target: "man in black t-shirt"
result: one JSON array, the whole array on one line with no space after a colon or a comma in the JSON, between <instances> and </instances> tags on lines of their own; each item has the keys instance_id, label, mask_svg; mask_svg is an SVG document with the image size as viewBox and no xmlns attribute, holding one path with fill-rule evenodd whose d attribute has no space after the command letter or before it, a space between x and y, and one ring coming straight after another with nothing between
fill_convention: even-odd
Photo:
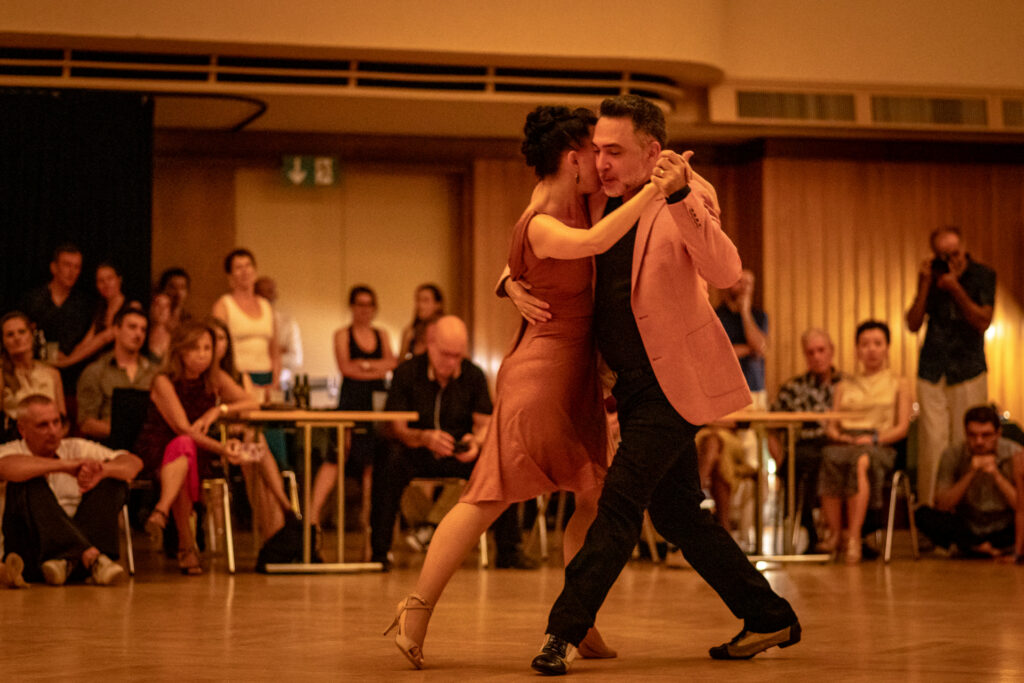
<instances>
[{"instance_id":1,"label":"man in black t-shirt","mask_svg":"<svg viewBox=\"0 0 1024 683\"><path fill-rule=\"evenodd\" d=\"M394 372L385 408L389 411L415 411L420 417L412 423L392 423L388 430L389 441L386 462L374 469L371 512L371 537L372 561L388 565L394 525L403 491L412 479L419 477L452 477L468 479L473 469L493 408L484 372L467 359L468 335L464 322L454 316L444 316L428 328L428 351L399 365ZM526 567L518 551L519 533L514 508L510 507L494 524L497 553L496 565L500 567Z\"/></svg>"}]
</instances>

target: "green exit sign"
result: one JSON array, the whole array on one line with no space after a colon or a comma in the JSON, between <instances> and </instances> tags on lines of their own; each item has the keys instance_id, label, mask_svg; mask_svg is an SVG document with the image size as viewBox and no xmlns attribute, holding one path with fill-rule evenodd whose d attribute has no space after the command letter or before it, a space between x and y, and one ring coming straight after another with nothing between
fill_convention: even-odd
<instances>
[{"instance_id":1,"label":"green exit sign","mask_svg":"<svg viewBox=\"0 0 1024 683\"><path fill-rule=\"evenodd\" d=\"M336 158L324 156L311 156L285 155L282 159L282 174L286 184L293 186L331 186L338 184L338 164Z\"/></svg>"}]
</instances>

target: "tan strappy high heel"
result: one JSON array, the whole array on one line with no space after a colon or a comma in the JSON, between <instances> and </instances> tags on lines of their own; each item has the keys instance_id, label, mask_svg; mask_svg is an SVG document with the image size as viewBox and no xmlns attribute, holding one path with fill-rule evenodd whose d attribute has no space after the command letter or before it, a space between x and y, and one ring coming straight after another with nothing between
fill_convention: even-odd
<instances>
[{"instance_id":1,"label":"tan strappy high heel","mask_svg":"<svg viewBox=\"0 0 1024 683\"><path fill-rule=\"evenodd\" d=\"M414 593L398 604L395 619L383 634L386 635L396 628L395 644L398 648L416 669L421 669L423 665L423 656L421 644L417 643L405 634L405 618L407 610L427 610L428 616L432 614L433 606L420 596Z\"/></svg>"}]
</instances>

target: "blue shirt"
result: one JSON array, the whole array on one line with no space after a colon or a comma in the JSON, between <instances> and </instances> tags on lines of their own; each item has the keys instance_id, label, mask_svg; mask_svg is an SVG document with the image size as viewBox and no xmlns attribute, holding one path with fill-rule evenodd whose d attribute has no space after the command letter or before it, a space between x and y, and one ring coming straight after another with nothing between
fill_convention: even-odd
<instances>
[{"instance_id":1,"label":"blue shirt","mask_svg":"<svg viewBox=\"0 0 1024 683\"><path fill-rule=\"evenodd\" d=\"M749 355L739 359L740 365L750 391L765 391L765 358ZM732 344L747 344L748 342L744 333L742 317L740 313L731 311L725 303L718 306L715 310ZM768 330L768 321L767 316L760 308L752 308L752 316L759 329L767 336Z\"/></svg>"}]
</instances>

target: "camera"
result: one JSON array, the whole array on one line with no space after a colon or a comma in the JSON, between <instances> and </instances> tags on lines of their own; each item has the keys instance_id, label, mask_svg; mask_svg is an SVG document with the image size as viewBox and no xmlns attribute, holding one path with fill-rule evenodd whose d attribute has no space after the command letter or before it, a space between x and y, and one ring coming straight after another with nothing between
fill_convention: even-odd
<instances>
[{"instance_id":1,"label":"camera","mask_svg":"<svg viewBox=\"0 0 1024 683\"><path fill-rule=\"evenodd\" d=\"M945 258L937 257L931 261L931 271L934 278L950 272L950 267L948 262Z\"/></svg>"},{"instance_id":2,"label":"camera","mask_svg":"<svg viewBox=\"0 0 1024 683\"><path fill-rule=\"evenodd\" d=\"M470 446L469 442L465 441L459 441L454 445L453 449L453 453L456 454L465 452L469 450Z\"/></svg>"}]
</instances>

